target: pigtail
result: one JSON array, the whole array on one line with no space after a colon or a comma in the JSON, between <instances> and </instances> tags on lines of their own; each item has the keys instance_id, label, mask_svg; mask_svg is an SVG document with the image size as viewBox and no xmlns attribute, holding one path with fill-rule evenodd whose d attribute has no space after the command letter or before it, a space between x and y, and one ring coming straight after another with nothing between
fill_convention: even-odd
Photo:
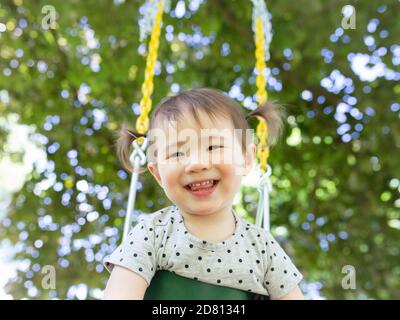
<instances>
[{"instance_id":1,"label":"pigtail","mask_svg":"<svg viewBox=\"0 0 400 320\"><path fill-rule=\"evenodd\" d=\"M136 139L140 137L144 137L145 135L138 133L134 132L128 125L123 125L123 127L119 130L116 145L117 155L123 167L129 172L133 172L133 167L131 163L130 158L132 151L132 142ZM146 168L143 168L138 171L138 173L146 172Z\"/></svg>"},{"instance_id":2,"label":"pigtail","mask_svg":"<svg viewBox=\"0 0 400 320\"><path fill-rule=\"evenodd\" d=\"M254 110L247 114L246 119L248 120L253 117L261 117L266 121L268 129L268 136L267 143L269 147L271 147L276 144L279 139L280 138L284 128L284 120L286 117L286 112L283 106L277 103L273 102L267 102Z\"/></svg>"}]
</instances>

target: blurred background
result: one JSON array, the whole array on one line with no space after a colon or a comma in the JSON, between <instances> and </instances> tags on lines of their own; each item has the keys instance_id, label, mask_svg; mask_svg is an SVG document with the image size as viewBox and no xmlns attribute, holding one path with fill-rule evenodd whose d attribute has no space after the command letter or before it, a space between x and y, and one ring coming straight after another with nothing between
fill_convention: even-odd
<instances>
[{"instance_id":1,"label":"blurred background","mask_svg":"<svg viewBox=\"0 0 400 320\"><path fill-rule=\"evenodd\" d=\"M0 299L100 299L109 275L102 265L103 257L112 252L121 241L130 177L117 160L115 149L115 134L124 122L135 123L138 114L148 41L141 42L139 25L144 23L145 1L128 0L48 1L1 0L0 12ZM400 299L400 80L400 1L279 0L266 2L272 17L273 36L267 70L269 99L285 103L288 114L284 136L271 153L273 191L271 195L271 231L305 276L301 288L308 299ZM210 0L172 0L170 13L164 15L153 97L154 106L164 97L192 87L212 87L222 90L248 110L255 108L254 40L251 27L252 1ZM171 204L147 171L140 176L135 216L152 212ZM235 200L235 209L249 221L254 223L258 196L255 175L249 174ZM55 285L45 281L47 266L56 273ZM49 4L55 11L55 25L49 29ZM346 284L349 276L353 276L350 289Z\"/></svg>"}]
</instances>

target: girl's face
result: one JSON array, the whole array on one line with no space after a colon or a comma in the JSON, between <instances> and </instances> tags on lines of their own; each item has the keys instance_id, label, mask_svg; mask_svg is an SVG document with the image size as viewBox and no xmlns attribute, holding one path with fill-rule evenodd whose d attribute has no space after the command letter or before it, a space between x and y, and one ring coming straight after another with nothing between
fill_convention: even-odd
<instances>
[{"instance_id":1,"label":"girl's face","mask_svg":"<svg viewBox=\"0 0 400 320\"><path fill-rule=\"evenodd\" d=\"M168 198L183 211L189 214L200 215L209 215L231 207L235 195L240 187L242 176L248 174L252 168L256 150L254 143L250 145L247 152L244 156L240 143L240 137L233 135L234 131L233 125L230 119L219 117L212 121L206 113L199 111L199 119L203 127L201 128L191 115L185 115L179 123L168 123L162 128L163 138L156 139L155 144L157 151L157 164L148 163L148 169L164 190ZM211 188L212 192L208 191L194 191L200 187L188 185L198 181L206 180L213 180L215 185Z\"/></svg>"}]
</instances>

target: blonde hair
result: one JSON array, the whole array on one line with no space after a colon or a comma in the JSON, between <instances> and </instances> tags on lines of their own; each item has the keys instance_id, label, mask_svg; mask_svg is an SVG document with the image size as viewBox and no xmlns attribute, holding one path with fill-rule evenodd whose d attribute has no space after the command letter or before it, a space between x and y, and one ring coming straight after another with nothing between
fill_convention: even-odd
<instances>
[{"instance_id":1,"label":"blonde hair","mask_svg":"<svg viewBox=\"0 0 400 320\"><path fill-rule=\"evenodd\" d=\"M172 121L177 121L182 120L183 115L188 113L192 115L196 122L201 125L199 115L200 112L204 112L212 119L219 117L231 118L234 129L241 129L243 133L250 128L248 120L253 117L260 117L266 120L268 128L268 139L267 144L271 147L277 142L283 131L283 120L286 115L284 108L279 104L269 102L260 106L246 115L243 108L235 101L225 95L222 91L206 88L199 88L181 92L174 96L170 96L163 99L153 113L150 120L149 129L149 133L157 126L157 122L161 120ZM124 168L131 172L133 169L130 160L130 156L132 151L131 144L136 138L144 136L133 131L130 126L125 124L120 130L117 142L117 154ZM242 135L241 144L243 151L246 151L249 143L246 139L246 135ZM146 171L145 167L138 172Z\"/></svg>"}]
</instances>

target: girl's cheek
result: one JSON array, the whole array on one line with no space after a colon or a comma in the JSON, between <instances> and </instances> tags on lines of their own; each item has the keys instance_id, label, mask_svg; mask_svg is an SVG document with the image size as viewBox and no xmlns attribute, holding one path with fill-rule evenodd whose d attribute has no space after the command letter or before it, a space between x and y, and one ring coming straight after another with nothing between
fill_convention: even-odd
<instances>
[{"instance_id":1,"label":"girl's cheek","mask_svg":"<svg viewBox=\"0 0 400 320\"><path fill-rule=\"evenodd\" d=\"M220 167L221 176L220 178L225 181L226 184L224 185L229 185L233 187L236 182L239 178L239 176L235 174L236 170L236 167L233 165L225 165Z\"/></svg>"},{"instance_id":2,"label":"girl's cheek","mask_svg":"<svg viewBox=\"0 0 400 320\"><path fill-rule=\"evenodd\" d=\"M179 174L180 176L180 171L178 170L177 165L174 165L170 166L166 166L164 169L164 178L167 185L167 187L171 188L171 187L175 186L180 183L180 179Z\"/></svg>"}]
</instances>

